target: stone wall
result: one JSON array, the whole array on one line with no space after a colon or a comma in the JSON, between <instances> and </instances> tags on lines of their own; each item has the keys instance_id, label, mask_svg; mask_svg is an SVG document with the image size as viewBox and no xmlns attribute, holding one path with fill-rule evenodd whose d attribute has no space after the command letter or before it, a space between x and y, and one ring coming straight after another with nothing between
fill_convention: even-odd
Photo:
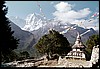
<instances>
[{"instance_id":1,"label":"stone wall","mask_svg":"<svg viewBox=\"0 0 100 69\"><path fill-rule=\"evenodd\" d=\"M94 45L92 52L90 61L92 64L96 64L98 62L99 56L99 45L95 46Z\"/></svg>"}]
</instances>

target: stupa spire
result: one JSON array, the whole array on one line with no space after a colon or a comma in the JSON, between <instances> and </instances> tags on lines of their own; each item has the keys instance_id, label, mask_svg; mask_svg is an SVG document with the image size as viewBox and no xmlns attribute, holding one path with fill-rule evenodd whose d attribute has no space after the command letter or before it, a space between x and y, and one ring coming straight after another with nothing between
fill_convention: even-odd
<instances>
[{"instance_id":1,"label":"stupa spire","mask_svg":"<svg viewBox=\"0 0 100 69\"><path fill-rule=\"evenodd\" d=\"M85 48L85 45L82 43L81 38L79 32L77 32L77 37L75 43L72 47L73 48L79 48L77 49Z\"/></svg>"}]
</instances>

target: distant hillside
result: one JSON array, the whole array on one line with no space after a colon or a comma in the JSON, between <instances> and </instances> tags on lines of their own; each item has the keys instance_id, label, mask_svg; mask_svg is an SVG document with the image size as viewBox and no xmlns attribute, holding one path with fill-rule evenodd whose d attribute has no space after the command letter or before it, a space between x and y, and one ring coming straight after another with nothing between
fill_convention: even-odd
<instances>
[{"instance_id":1,"label":"distant hillside","mask_svg":"<svg viewBox=\"0 0 100 69\"><path fill-rule=\"evenodd\" d=\"M20 43L16 51L20 51L27 50L30 54L30 50L27 49L32 49L33 51L33 46L36 42L33 34L27 31L25 31L23 30L12 22L11 21L11 27L13 32L14 30L14 36L19 39L20 39L19 43Z\"/></svg>"}]
</instances>

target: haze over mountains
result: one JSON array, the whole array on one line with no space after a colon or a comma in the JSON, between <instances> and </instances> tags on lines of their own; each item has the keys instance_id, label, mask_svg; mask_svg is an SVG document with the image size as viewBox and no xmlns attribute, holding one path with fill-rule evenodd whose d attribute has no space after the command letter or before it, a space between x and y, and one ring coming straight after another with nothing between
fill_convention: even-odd
<instances>
[{"instance_id":1,"label":"haze over mountains","mask_svg":"<svg viewBox=\"0 0 100 69\"><path fill-rule=\"evenodd\" d=\"M11 16L9 18L13 23L14 21L14 25L15 24L21 28L24 27L25 23L25 20L20 18L16 16L17 17Z\"/></svg>"},{"instance_id":2,"label":"haze over mountains","mask_svg":"<svg viewBox=\"0 0 100 69\"><path fill-rule=\"evenodd\" d=\"M24 21L23 19L16 17L10 17L8 18L12 21L11 24L12 30L13 30L15 31L14 36L20 39L20 44L18 48L20 50L26 50L24 49L29 50L33 50L33 47L34 45L39 39L40 38L45 34L47 34L49 29L54 29L60 32L65 31L66 31L66 28L70 26L74 26L75 30L70 30L66 32L63 34L68 40L71 44L73 44L75 40L77 35L77 31L81 34L87 31L89 31L81 37L83 42L87 42L86 41L89 37L90 36L94 34L98 34L94 29L90 28L91 29L86 29L74 24L66 23L64 23L58 20L54 19L46 19L42 16L40 14L34 13L33 14L29 14ZM19 25L20 23L20 27Z\"/></svg>"}]
</instances>

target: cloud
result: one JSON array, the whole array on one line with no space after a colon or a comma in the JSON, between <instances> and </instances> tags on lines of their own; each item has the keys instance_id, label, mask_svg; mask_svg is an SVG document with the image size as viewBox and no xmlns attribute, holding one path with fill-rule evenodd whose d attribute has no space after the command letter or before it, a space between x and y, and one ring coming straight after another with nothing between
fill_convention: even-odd
<instances>
[{"instance_id":1,"label":"cloud","mask_svg":"<svg viewBox=\"0 0 100 69\"><path fill-rule=\"evenodd\" d=\"M99 20L98 19L94 19L90 22L88 22L85 24L87 27L88 28L93 28L95 30L99 30Z\"/></svg>"},{"instance_id":2,"label":"cloud","mask_svg":"<svg viewBox=\"0 0 100 69\"><path fill-rule=\"evenodd\" d=\"M71 8L74 6L70 4L66 2L67 3L63 2L61 2L59 3L54 6L56 10L53 14L55 17L55 18L64 22L67 22L65 21L69 22L74 21L72 20L83 18L89 15L91 12L89 8L85 8L81 10L77 11L76 11Z\"/></svg>"},{"instance_id":3,"label":"cloud","mask_svg":"<svg viewBox=\"0 0 100 69\"><path fill-rule=\"evenodd\" d=\"M92 19L92 21L89 21L89 19L85 20L86 19L82 19L78 20L75 20L70 23L73 24L77 24L79 26L87 29L92 28L95 30L99 30L99 23L98 19Z\"/></svg>"},{"instance_id":4,"label":"cloud","mask_svg":"<svg viewBox=\"0 0 100 69\"><path fill-rule=\"evenodd\" d=\"M85 20L83 19L88 16L91 12L89 8L85 8L78 10L77 11L73 10L73 5L72 5L67 2L61 2L55 5L54 6L56 10L53 14L54 17L55 15L55 19L59 20L63 22L67 22L72 24L76 24L80 26L85 28L90 28L90 27L94 28L96 22L98 25L98 20L97 19L93 19L93 20L89 22L89 19ZM82 21L82 25L81 23ZM75 5L74 4L74 6L75 6ZM87 26L88 26L89 27L87 27Z\"/></svg>"},{"instance_id":5,"label":"cloud","mask_svg":"<svg viewBox=\"0 0 100 69\"><path fill-rule=\"evenodd\" d=\"M62 2L61 2L56 5L55 6L56 10L60 12L66 12L71 10L71 6L73 5L67 3L66 1L66 3Z\"/></svg>"}]
</instances>

